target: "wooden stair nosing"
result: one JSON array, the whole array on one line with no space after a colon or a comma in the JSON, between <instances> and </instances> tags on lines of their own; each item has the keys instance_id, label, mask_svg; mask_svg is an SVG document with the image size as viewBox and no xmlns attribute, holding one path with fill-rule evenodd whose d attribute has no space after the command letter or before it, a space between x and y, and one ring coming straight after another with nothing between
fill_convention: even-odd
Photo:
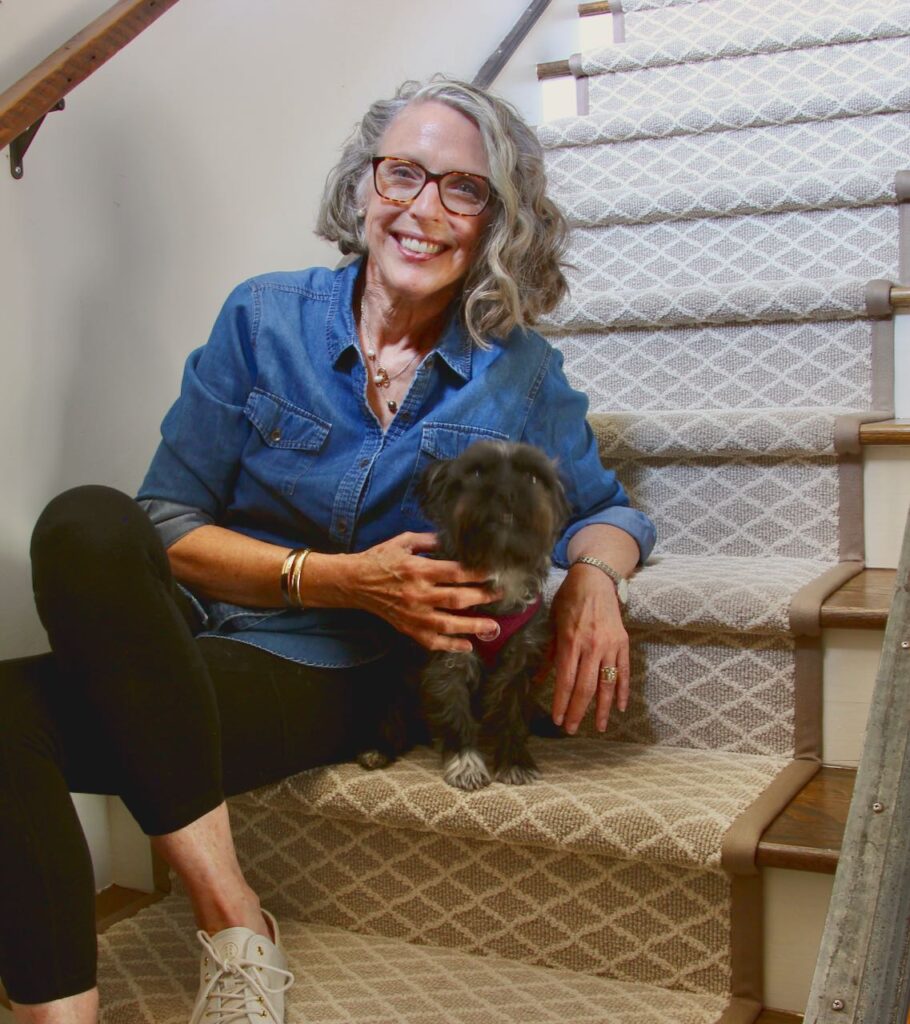
<instances>
[{"instance_id":1,"label":"wooden stair nosing","mask_svg":"<svg viewBox=\"0 0 910 1024\"><path fill-rule=\"evenodd\" d=\"M756 859L757 866L765 868L773 867L832 874L836 871L856 776L854 769L823 766L765 831L759 843Z\"/></svg>"},{"instance_id":2,"label":"wooden stair nosing","mask_svg":"<svg viewBox=\"0 0 910 1024\"><path fill-rule=\"evenodd\" d=\"M860 426L860 443L865 446L894 445L910 445L910 419L904 418L865 423Z\"/></svg>"},{"instance_id":3,"label":"wooden stair nosing","mask_svg":"<svg viewBox=\"0 0 910 1024\"><path fill-rule=\"evenodd\" d=\"M821 627L840 628L883 629L886 623L896 583L896 570L885 568L867 568L844 584L823 602L820 615Z\"/></svg>"}]
</instances>

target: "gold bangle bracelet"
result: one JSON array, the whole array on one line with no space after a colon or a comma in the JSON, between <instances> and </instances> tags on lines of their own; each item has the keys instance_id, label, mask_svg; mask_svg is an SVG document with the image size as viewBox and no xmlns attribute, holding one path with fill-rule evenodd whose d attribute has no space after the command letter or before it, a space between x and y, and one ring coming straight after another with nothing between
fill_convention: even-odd
<instances>
[{"instance_id":1,"label":"gold bangle bracelet","mask_svg":"<svg viewBox=\"0 0 910 1024\"><path fill-rule=\"evenodd\" d=\"M289 581L289 590L292 606L303 609L304 605L301 595L301 588L302 574L305 561L310 552L310 548L303 548L296 551Z\"/></svg>"},{"instance_id":2,"label":"gold bangle bracelet","mask_svg":"<svg viewBox=\"0 0 910 1024\"><path fill-rule=\"evenodd\" d=\"M294 549L288 554L283 562L280 579L280 585L283 598L287 605L300 607L299 582L299 574L303 562L310 549Z\"/></svg>"}]
</instances>

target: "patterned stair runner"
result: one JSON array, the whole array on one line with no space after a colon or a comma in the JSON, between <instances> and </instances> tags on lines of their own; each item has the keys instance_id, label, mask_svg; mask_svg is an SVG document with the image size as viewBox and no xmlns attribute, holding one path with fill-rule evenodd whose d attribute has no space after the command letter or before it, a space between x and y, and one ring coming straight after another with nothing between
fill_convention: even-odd
<instances>
[{"instance_id":1,"label":"patterned stair runner","mask_svg":"<svg viewBox=\"0 0 910 1024\"><path fill-rule=\"evenodd\" d=\"M586 719L578 737L532 741L544 779L526 788L498 784L469 795L443 785L436 753L421 747L385 771L369 773L352 764L316 770L230 801L238 849L251 883L279 918L300 981L289 1002L289 1021L403 1022L548 1020L749 1024L761 1007L762 893L754 856L760 832L816 769L820 746L821 600L862 566L860 423L891 415L893 340L876 279L897 279L910 251L898 206L910 196L906 166L910 125L910 4L877 0L860 10L851 0L826 0L809 11L795 0L623 0L626 43L581 55L576 64L588 78L591 113L541 126L552 192L571 220L571 295L544 324L572 382L590 396L591 424L603 457L658 524L658 549L632 582L633 693L625 715L614 712L605 738ZM185 1021L195 979L189 911L178 892L102 937L106 1021Z\"/></svg>"}]
</instances>

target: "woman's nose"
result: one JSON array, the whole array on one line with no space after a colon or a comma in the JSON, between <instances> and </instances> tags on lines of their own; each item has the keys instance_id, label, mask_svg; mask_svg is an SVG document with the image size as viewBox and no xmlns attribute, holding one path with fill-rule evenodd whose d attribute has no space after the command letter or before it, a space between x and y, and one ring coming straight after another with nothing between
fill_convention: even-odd
<instances>
[{"instance_id":1,"label":"woman's nose","mask_svg":"<svg viewBox=\"0 0 910 1024\"><path fill-rule=\"evenodd\" d=\"M441 202L438 182L427 182L419 194L411 204L411 209L419 215L427 217L442 218L445 213L445 209Z\"/></svg>"}]
</instances>

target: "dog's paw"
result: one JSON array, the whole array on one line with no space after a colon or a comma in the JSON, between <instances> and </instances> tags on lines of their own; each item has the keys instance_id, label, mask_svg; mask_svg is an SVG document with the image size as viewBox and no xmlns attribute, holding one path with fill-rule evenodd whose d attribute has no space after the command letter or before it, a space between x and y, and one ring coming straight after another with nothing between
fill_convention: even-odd
<instances>
[{"instance_id":1,"label":"dog's paw","mask_svg":"<svg viewBox=\"0 0 910 1024\"><path fill-rule=\"evenodd\" d=\"M470 748L466 748L458 753L451 756L444 764L444 781L454 787L469 791L477 790L485 787L490 784L491 778L482 757L478 751Z\"/></svg>"},{"instance_id":2,"label":"dog's paw","mask_svg":"<svg viewBox=\"0 0 910 1024\"><path fill-rule=\"evenodd\" d=\"M538 780L542 777L540 771L535 767L522 766L514 764L502 768L497 771L495 777L497 781L511 785L525 785Z\"/></svg>"},{"instance_id":3,"label":"dog's paw","mask_svg":"<svg viewBox=\"0 0 910 1024\"><path fill-rule=\"evenodd\" d=\"M376 749L362 752L357 755L357 761L360 766L367 770L374 770L384 768L391 764L393 759Z\"/></svg>"}]
</instances>

